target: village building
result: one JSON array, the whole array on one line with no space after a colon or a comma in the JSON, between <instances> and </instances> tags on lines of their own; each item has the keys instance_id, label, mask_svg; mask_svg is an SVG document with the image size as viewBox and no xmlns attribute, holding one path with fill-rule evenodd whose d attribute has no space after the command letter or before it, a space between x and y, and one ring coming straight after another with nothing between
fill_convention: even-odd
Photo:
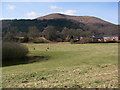
<instances>
[{"instance_id":1,"label":"village building","mask_svg":"<svg viewBox=\"0 0 120 90\"><path fill-rule=\"evenodd\" d=\"M104 42L109 41L119 41L120 40L120 36L114 35L112 36L103 36Z\"/></svg>"},{"instance_id":2,"label":"village building","mask_svg":"<svg viewBox=\"0 0 120 90\"><path fill-rule=\"evenodd\" d=\"M94 35L92 37L92 41L95 42L103 42L104 40L102 36Z\"/></svg>"}]
</instances>

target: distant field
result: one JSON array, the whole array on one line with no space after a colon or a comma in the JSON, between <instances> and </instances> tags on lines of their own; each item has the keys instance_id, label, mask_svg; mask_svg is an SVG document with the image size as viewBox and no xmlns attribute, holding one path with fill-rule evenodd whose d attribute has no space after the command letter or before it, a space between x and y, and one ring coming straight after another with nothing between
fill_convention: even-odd
<instances>
[{"instance_id":1,"label":"distant field","mask_svg":"<svg viewBox=\"0 0 120 90\"><path fill-rule=\"evenodd\" d=\"M24 44L29 48L31 56L32 55L43 56L49 56L49 60L44 60L37 62L33 63L16 65L12 66L3 67L3 87L8 88L25 88L23 87L31 88L35 88L33 87L40 88L85 88L83 87L92 88L107 88L105 87L113 88L117 88L118 86L118 71L117 67L118 59L118 44L114 43L110 43L90 44L79 44L59 43L51 43L49 44Z\"/></svg>"}]
</instances>

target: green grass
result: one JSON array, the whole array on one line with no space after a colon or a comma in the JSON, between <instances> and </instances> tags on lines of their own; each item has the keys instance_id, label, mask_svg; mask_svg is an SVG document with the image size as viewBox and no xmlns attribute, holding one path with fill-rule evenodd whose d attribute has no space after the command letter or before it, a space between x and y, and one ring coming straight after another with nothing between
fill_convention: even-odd
<instances>
[{"instance_id":1,"label":"green grass","mask_svg":"<svg viewBox=\"0 0 120 90\"><path fill-rule=\"evenodd\" d=\"M103 87L112 87L114 88L119 86L117 86L118 80L117 72L118 54L118 44L114 43L88 44L79 44L59 43L50 43L48 44L25 44L29 49L31 54L43 56L50 56L49 60L42 61L34 63L17 65L11 66L3 67L3 87L11 88L19 87L21 88L28 87L51 88L66 88L70 87L72 88L76 87L77 88L86 87L90 87L94 88L99 87L105 88ZM46 49L48 46L50 50L46 51Z\"/></svg>"}]
</instances>

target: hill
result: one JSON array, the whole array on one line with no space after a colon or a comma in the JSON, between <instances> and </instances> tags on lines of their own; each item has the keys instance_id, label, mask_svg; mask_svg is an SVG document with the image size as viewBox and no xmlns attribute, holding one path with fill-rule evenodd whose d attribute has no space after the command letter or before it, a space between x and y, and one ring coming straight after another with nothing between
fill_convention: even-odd
<instances>
[{"instance_id":1,"label":"hill","mask_svg":"<svg viewBox=\"0 0 120 90\"><path fill-rule=\"evenodd\" d=\"M50 14L42 17L35 18L38 20L42 20L47 19L47 20L52 19L69 19L77 21L81 23L88 24L98 23L105 24L113 24L109 22L108 22L96 17L88 16L74 16L68 15L57 13L52 13L54 14Z\"/></svg>"},{"instance_id":2,"label":"hill","mask_svg":"<svg viewBox=\"0 0 120 90\"><path fill-rule=\"evenodd\" d=\"M85 24L83 25L85 26L81 29L84 29L92 32L99 35L100 34L102 33L106 35L117 35L118 34L118 30L117 25L111 23L96 17L90 16L74 16L68 15L57 13L52 13L54 14L50 14L42 17L35 18L38 20L49 20L53 19L51 20L58 19L62 19L73 20L79 23Z\"/></svg>"},{"instance_id":3,"label":"hill","mask_svg":"<svg viewBox=\"0 0 120 90\"><path fill-rule=\"evenodd\" d=\"M101 19L96 17L88 16L72 16L58 13L54 13L45 16L36 18L31 20L29 19L22 19L16 20L18 19L12 20L2 20L2 24L3 30L2 28L3 36L7 33L9 32L14 33L14 35L24 34L24 35L29 33L30 29L36 29L40 34L41 35L45 29L46 27L51 26L55 27L56 32L52 33L58 37L63 37L65 35L65 36L69 35L69 36L73 35L72 36L78 35L76 36L88 36L97 35L101 36L106 35L118 35L118 26L116 25ZM64 34L63 36L63 33L61 32L64 32ZM64 29L67 28L66 30ZM66 31L67 29L67 33ZM57 32L57 36L56 34ZM74 33L76 34L73 34ZM65 34L66 33L66 35Z\"/></svg>"}]
</instances>

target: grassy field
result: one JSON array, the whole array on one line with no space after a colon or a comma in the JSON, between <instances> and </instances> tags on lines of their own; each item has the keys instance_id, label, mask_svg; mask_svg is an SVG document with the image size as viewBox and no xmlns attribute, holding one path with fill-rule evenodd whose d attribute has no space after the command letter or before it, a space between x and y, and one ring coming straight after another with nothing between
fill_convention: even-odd
<instances>
[{"instance_id":1,"label":"grassy field","mask_svg":"<svg viewBox=\"0 0 120 90\"><path fill-rule=\"evenodd\" d=\"M51 43L49 44L24 44L29 48L31 56L32 55L43 56L49 56L49 58L48 59L38 60L38 62L26 64L22 64L11 66L9 66L3 67L3 87L8 88L86 88L84 87L91 88L117 88L118 86L118 70L117 66L118 60L118 44L114 43L110 43L92 44L79 44L59 43ZM47 50L45 49L50 48Z\"/></svg>"}]
</instances>

